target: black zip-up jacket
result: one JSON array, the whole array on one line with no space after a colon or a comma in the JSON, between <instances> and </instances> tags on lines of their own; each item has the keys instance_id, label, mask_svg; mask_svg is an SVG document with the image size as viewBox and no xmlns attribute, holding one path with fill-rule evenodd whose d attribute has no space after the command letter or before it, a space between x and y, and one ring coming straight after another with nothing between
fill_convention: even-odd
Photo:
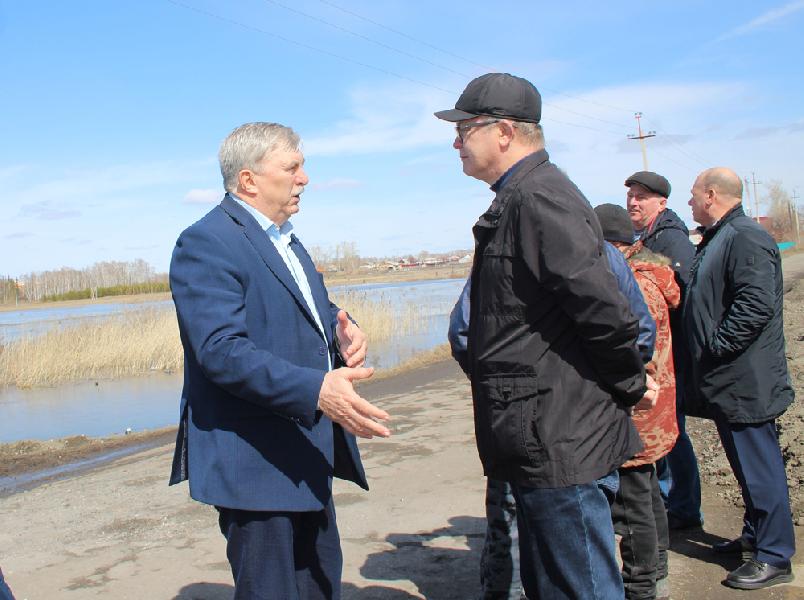
<instances>
[{"instance_id":1,"label":"black zip-up jacket","mask_svg":"<svg viewBox=\"0 0 804 600\"><path fill-rule=\"evenodd\" d=\"M686 225L674 211L668 208L661 212L657 217L651 230L640 238L645 247L654 252L665 256L671 260L671 265L676 274L676 279L681 289L682 297L689 282L691 265L695 253L695 249L689 238L689 231Z\"/></svg>"},{"instance_id":2,"label":"black zip-up jacket","mask_svg":"<svg viewBox=\"0 0 804 600\"><path fill-rule=\"evenodd\" d=\"M697 249L683 311L683 325L689 353L688 367L683 377L685 389L683 411L688 415L721 419L731 423L761 423L780 416L794 399L787 368L783 327L783 284L780 253L775 242L763 228L744 214L742 205L737 205L714 226L706 230Z\"/></svg>"},{"instance_id":3,"label":"black zip-up jacket","mask_svg":"<svg viewBox=\"0 0 804 600\"><path fill-rule=\"evenodd\" d=\"M474 228L476 245L472 276L468 341L468 366L472 384L477 445L486 476L532 487L560 487L588 483L616 469L642 447L627 410L645 394L645 373L636 345L638 326L609 268L600 227L594 211L577 187L549 159L547 152L542 149L519 162Z\"/></svg>"}]
</instances>

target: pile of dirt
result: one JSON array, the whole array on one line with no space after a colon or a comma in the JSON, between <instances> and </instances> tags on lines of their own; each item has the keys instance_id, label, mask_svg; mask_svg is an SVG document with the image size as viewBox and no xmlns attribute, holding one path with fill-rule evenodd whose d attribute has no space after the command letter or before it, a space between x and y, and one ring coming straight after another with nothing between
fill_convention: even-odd
<instances>
[{"instance_id":1,"label":"pile of dirt","mask_svg":"<svg viewBox=\"0 0 804 600\"><path fill-rule=\"evenodd\" d=\"M81 435L58 439L42 441L30 440L0 444L0 477L6 477L48 469L82 460L125 448L145 446L150 447L168 443L175 440L176 430L175 426L166 428L100 438L93 438Z\"/></svg>"},{"instance_id":2,"label":"pile of dirt","mask_svg":"<svg viewBox=\"0 0 804 600\"><path fill-rule=\"evenodd\" d=\"M791 381L795 390L796 400L778 421L781 446L786 467L793 517L797 525L804 525L804 406L801 401L804 396L804 279L799 279L789 286L789 291L785 294L784 313L787 358ZM732 472L721 446L715 427L711 421L691 418L687 422L687 430L695 447L700 469L702 486L718 489L717 495L742 506L742 500Z\"/></svg>"}]
</instances>

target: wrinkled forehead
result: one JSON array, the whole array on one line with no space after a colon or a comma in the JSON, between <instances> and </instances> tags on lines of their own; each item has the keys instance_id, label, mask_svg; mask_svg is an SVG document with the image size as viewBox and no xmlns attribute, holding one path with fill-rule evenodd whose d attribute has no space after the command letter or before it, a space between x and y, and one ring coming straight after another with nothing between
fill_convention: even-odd
<instances>
[{"instance_id":1,"label":"wrinkled forehead","mask_svg":"<svg viewBox=\"0 0 804 600\"><path fill-rule=\"evenodd\" d=\"M661 195L647 188L641 184L633 182L628 187L627 196L640 199L649 199L653 198L660 199L664 199Z\"/></svg>"}]
</instances>

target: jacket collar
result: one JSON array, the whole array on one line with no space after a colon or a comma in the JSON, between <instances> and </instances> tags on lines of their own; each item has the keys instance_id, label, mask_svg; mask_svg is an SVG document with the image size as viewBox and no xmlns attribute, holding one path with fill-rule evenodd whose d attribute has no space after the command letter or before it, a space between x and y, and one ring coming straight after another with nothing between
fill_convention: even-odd
<instances>
[{"instance_id":1,"label":"jacket collar","mask_svg":"<svg viewBox=\"0 0 804 600\"><path fill-rule=\"evenodd\" d=\"M526 156L512 166L491 188L496 188L496 195L490 206L477 222L477 226L488 227L496 227L500 217L505 209L511 196L511 190L515 189L523 178L535 168L549 161L549 155L545 149L541 149Z\"/></svg>"},{"instance_id":2,"label":"jacket collar","mask_svg":"<svg viewBox=\"0 0 804 600\"><path fill-rule=\"evenodd\" d=\"M219 205L242 230L245 236L258 254L266 266L290 293L312 324L317 329L316 320L310 311L299 287L276 248L255 218L227 193ZM308 266L300 248L301 246L295 234L291 234L291 248L298 256L310 284L317 310L325 330L324 334L328 342L332 334L328 331L329 319L328 312L322 312L322 307L324 303L316 292L315 279L311 279Z\"/></svg>"},{"instance_id":3,"label":"jacket collar","mask_svg":"<svg viewBox=\"0 0 804 600\"><path fill-rule=\"evenodd\" d=\"M704 245L709 242L720 229L726 224L741 216L746 216L741 202L722 216L714 225L704 229L701 244Z\"/></svg>"}]
</instances>

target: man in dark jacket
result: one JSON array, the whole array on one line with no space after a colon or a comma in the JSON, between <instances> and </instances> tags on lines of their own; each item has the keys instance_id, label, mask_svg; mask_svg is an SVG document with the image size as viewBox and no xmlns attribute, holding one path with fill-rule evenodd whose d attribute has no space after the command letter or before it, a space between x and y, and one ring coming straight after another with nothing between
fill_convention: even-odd
<instances>
[{"instance_id":1,"label":"man in dark jacket","mask_svg":"<svg viewBox=\"0 0 804 600\"><path fill-rule=\"evenodd\" d=\"M525 79L493 72L471 81L452 109L435 113L438 118L457 123L454 147L459 151L464 173L490 184L496 198L474 227L476 243L471 285L467 361L473 395L476 441L486 476L511 483L516 500L520 530L521 576L528 598L623 598L623 588L616 559L608 498L601 486L616 484L616 468L637 452L641 445L628 413L629 406L655 400L656 383L648 381L636 346L637 326L607 264L600 227L589 203L569 179L549 161L540 127L541 99L535 87Z\"/></svg>"},{"instance_id":2,"label":"man in dark jacket","mask_svg":"<svg viewBox=\"0 0 804 600\"><path fill-rule=\"evenodd\" d=\"M791 517L785 469L778 441L775 419L783 413L795 398L787 370L783 324L783 285L779 248L766 231L742 212L742 180L730 169L716 168L702 172L694 182L690 203L693 219L704 227L703 238L698 246L683 310L683 323L689 355L684 397L686 414L713 418L730 464L741 488L746 510L741 537L715 546L717 552L753 551L753 557L728 575L724 584L741 589L756 589L793 580L790 561L795 551L795 539Z\"/></svg>"},{"instance_id":3,"label":"man in dark jacket","mask_svg":"<svg viewBox=\"0 0 804 600\"><path fill-rule=\"evenodd\" d=\"M637 237L647 249L670 258L683 298L689 279L689 273L695 249L689 239L689 232L685 224L675 212L667 207L667 200L671 192L671 186L666 178L654 172L640 171L626 179L625 184L627 188L626 205ZM685 415L679 411L677 417L679 436L675 446L665 458L657 462L657 474L668 511L668 524L671 530L702 526L700 477L694 449L685 429ZM683 371L684 358L680 310L673 310L670 314L670 322L673 339L673 357L677 373ZM682 387L677 384L677 407L682 405Z\"/></svg>"},{"instance_id":4,"label":"man in dark jacket","mask_svg":"<svg viewBox=\"0 0 804 600\"><path fill-rule=\"evenodd\" d=\"M511 486L508 482L487 478L485 501L487 528L480 561L481 600L519 600L521 596L520 561L517 545L519 537L516 519L516 507ZM656 336L656 326L637 282L622 253L610 243L605 242L606 254L620 291L628 300L632 314L638 319L639 329L637 347L644 363L648 363L653 355ZM453 357L467 374L469 367L467 361L467 338L469 326L471 279L469 277L449 317L448 339Z\"/></svg>"}]
</instances>

